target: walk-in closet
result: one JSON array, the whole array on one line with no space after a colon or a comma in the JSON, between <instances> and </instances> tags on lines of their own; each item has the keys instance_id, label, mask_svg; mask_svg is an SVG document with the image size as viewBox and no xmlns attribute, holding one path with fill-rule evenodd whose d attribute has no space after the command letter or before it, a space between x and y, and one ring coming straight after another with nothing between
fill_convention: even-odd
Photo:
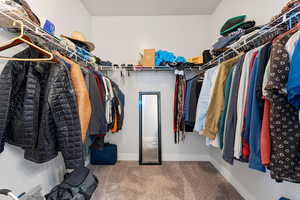
<instances>
[{"instance_id":1,"label":"walk-in closet","mask_svg":"<svg viewBox=\"0 0 300 200\"><path fill-rule=\"evenodd\" d=\"M108 0L0 0L0 200L226 200L300 200L300 0Z\"/></svg>"}]
</instances>

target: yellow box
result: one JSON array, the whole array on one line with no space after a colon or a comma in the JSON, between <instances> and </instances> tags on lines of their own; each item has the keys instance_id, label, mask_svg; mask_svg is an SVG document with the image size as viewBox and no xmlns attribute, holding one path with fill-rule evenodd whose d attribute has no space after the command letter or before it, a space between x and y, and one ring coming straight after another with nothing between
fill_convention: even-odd
<instances>
[{"instance_id":1,"label":"yellow box","mask_svg":"<svg viewBox=\"0 0 300 200\"><path fill-rule=\"evenodd\" d=\"M193 57L188 59L188 62L196 64L203 64L203 56L199 56L197 57Z\"/></svg>"}]
</instances>

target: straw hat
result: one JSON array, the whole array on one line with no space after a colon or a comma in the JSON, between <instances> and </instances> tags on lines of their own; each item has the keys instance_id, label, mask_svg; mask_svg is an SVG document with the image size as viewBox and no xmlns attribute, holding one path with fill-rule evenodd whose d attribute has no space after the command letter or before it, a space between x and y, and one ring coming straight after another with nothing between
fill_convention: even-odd
<instances>
[{"instance_id":1,"label":"straw hat","mask_svg":"<svg viewBox=\"0 0 300 200\"><path fill-rule=\"evenodd\" d=\"M60 36L68 39L72 41L76 41L80 42L84 44L88 47L90 51L93 51L95 49L95 45L91 42L87 41L83 33L79 32L72 32L70 37L63 35Z\"/></svg>"}]
</instances>

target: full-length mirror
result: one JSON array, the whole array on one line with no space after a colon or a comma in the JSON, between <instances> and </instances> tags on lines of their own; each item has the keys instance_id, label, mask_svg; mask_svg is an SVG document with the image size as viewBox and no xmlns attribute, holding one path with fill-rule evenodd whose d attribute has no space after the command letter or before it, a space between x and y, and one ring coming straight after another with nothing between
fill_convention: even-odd
<instances>
[{"instance_id":1,"label":"full-length mirror","mask_svg":"<svg viewBox=\"0 0 300 200\"><path fill-rule=\"evenodd\" d=\"M161 113L160 102L160 92L140 92L139 97L139 115L140 137L140 152L139 161L141 165L160 165L162 161L161 160L161 118L160 111Z\"/></svg>"}]
</instances>

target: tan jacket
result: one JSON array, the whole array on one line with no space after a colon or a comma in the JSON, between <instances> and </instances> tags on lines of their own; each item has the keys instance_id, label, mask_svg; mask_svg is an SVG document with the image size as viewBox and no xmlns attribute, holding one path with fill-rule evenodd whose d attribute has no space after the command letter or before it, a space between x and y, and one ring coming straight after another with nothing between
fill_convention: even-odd
<instances>
[{"instance_id":1,"label":"tan jacket","mask_svg":"<svg viewBox=\"0 0 300 200\"><path fill-rule=\"evenodd\" d=\"M67 58L56 52L55 54L65 61L66 62L71 65L71 80L73 87L75 91L76 98L78 111L79 115L81 128L82 138L83 143L84 143L87 133L91 116L92 111L91 104L89 96L89 91L88 91L84 77L79 65L71 60Z\"/></svg>"},{"instance_id":2,"label":"tan jacket","mask_svg":"<svg viewBox=\"0 0 300 200\"><path fill-rule=\"evenodd\" d=\"M239 55L220 64L219 68L220 68L217 76L210 103L208 109L207 115L205 123L205 127L203 133L203 134L211 139L215 139L218 132L219 122L222 113L224 108L224 89L227 76L234 65L237 64L238 60L240 59L241 55Z\"/></svg>"}]
</instances>

